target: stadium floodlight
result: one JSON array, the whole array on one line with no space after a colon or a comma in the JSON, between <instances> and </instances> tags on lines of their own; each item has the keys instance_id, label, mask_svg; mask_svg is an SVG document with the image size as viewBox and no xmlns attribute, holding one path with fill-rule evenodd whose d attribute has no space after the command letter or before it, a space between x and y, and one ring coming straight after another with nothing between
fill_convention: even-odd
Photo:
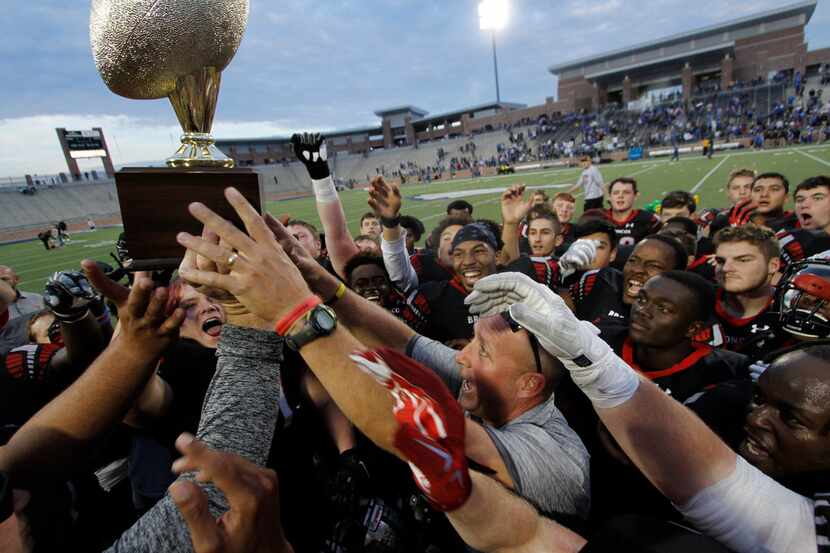
<instances>
[{"instance_id":1,"label":"stadium floodlight","mask_svg":"<svg viewBox=\"0 0 830 553\"><path fill-rule=\"evenodd\" d=\"M478 8L480 24L480 30L489 31L491 32L494 68L496 87L497 103L500 103L500 95L497 58L496 49L496 31L502 30L506 25L509 18L509 13L508 0L482 0L479 4Z\"/></svg>"}]
</instances>

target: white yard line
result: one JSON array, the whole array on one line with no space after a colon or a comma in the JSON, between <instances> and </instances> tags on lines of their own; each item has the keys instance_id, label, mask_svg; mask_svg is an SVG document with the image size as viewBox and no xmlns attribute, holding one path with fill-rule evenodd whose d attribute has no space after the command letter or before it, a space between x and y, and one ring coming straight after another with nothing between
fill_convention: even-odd
<instances>
[{"instance_id":1,"label":"white yard line","mask_svg":"<svg viewBox=\"0 0 830 553\"><path fill-rule=\"evenodd\" d=\"M695 193L706 181L711 176L729 159L730 159L731 155L728 155L722 160L701 179L690 191L690 193Z\"/></svg>"},{"instance_id":2,"label":"white yard line","mask_svg":"<svg viewBox=\"0 0 830 553\"><path fill-rule=\"evenodd\" d=\"M807 151L798 150L798 154L799 153L807 157L824 165L829 166L830 166L830 162L826 161L811 154L806 152Z\"/></svg>"}]
</instances>

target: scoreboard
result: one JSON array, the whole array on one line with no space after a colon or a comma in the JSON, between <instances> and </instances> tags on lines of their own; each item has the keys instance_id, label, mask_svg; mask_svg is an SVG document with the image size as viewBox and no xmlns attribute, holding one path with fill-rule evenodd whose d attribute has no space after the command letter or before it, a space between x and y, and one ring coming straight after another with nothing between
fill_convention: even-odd
<instances>
[{"instance_id":1,"label":"scoreboard","mask_svg":"<svg viewBox=\"0 0 830 553\"><path fill-rule=\"evenodd\" d=\"M106 157L106 153L104 146L103 138L100 131L96 130L82 130L78 131L64 131L63 135L70 155L74 159L83 158Z\"/></svg>"}]
</instances>

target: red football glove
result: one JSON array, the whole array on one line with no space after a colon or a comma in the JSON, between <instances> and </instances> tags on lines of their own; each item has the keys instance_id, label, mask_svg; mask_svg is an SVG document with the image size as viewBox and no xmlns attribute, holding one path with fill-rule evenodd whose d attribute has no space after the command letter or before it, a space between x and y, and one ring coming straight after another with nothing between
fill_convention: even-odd
<instances>
[{"instance_id":1,"label":"red football glove","mask_svg":"<svg viewBox=\"0 0 830 553\"><path fill-rule=\"evenodd\" d=\"M730 226L742 226L748 223L756 207L750 200L746 200L737 204L730 209L729 214L729 222Z\"/></svg>"},{"instance_id":2,"label":"red football glove","mask_svg":"<svg viewBox=\"0 0 830 553\"><path fill-rule=\"evenodd\" d=\"M434 508L443 512L455 510L465 503L471 493L471 486L464 446L465 418L462 409L440 378L429 369L402 354L387 348L366 352L356 352L350 356L361 369L370 374L390 391L395 400L393 412L399 424L394 441L395 447L405 455L418 485Z\"/></svg>"}]
</instances>

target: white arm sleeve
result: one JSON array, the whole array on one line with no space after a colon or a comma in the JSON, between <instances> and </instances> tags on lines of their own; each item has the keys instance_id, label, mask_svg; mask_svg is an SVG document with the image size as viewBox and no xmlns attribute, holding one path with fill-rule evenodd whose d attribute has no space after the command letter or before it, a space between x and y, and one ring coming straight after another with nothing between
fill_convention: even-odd
<instances>
[{"instance_id":1,"label":"white arm sleeve","mask_svg":"<svg viewBox=\"0 0 830 553\"><path fill-rule=\"evenodd\" d=\"M685 504L676 508L701 531L739 553L817 553L813 501L782 486L738 456L735 471L727 478L701 491Z\"/></svg>"},{"instance_id":2,"label":"white arm sleeve","mask_svg":"<svg viewBox=\"0 0 830 553\"><path fill-rule=\"evenodd\" d=\"M388 241L382 238L381 247L384 263L391 280L402 293L407 294L419 286L419 279L411 263L409 255L406 249L405 238L402 232L401 236L398 240Z\"/></svg>"}]
</instances>

